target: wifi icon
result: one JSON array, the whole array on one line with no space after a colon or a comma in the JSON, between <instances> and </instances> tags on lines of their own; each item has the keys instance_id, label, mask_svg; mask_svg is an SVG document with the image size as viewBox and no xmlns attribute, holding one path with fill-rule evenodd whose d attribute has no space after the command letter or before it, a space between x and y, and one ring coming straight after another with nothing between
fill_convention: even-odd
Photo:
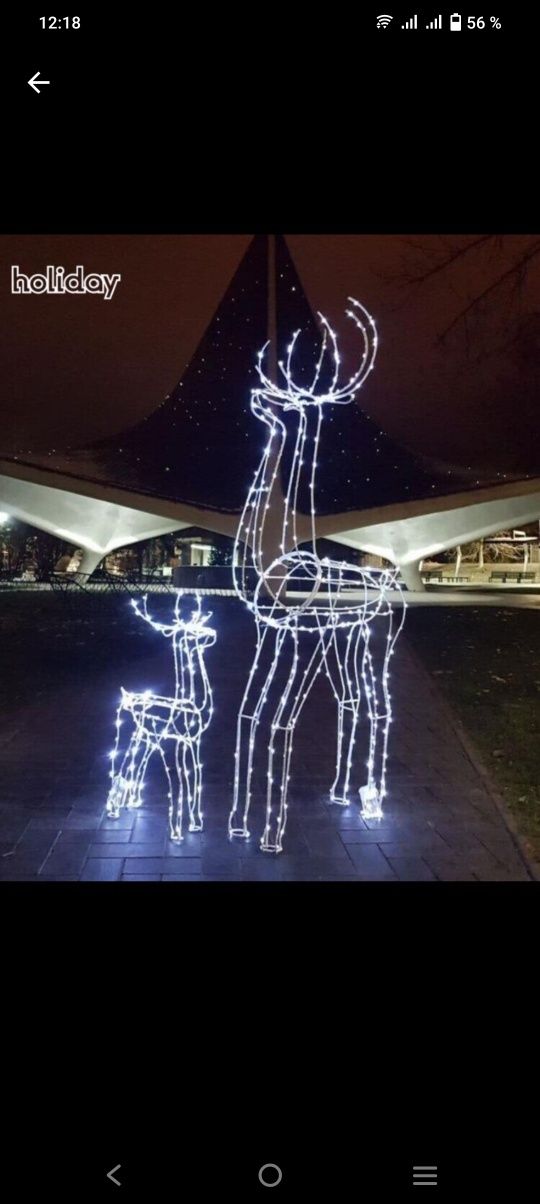
<instances>
[{"instance_id":1,"label":"wifi icon","mask_svg":"<svg viewBox=\"0 0 540 1204\"><path fill-rule=\"evenodd\" d=\"M389 25L393 18L391 15L384 14L377 16L377 28L384 28Z\"/></svg>"}]
</instances>

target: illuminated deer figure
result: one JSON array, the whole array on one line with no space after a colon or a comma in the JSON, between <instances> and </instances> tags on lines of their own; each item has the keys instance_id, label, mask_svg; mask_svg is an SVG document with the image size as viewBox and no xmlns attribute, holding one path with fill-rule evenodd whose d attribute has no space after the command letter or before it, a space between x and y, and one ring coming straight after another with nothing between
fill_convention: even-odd
<instances>
[{"instance_id":1,"label":"illuminated deer figure","mask_svg":"<svg viewBox=\"0 0 540 1204\"><path fill-rule=\"evenodd\" d=\"M208 727L212 716L212 696L203 653L216 641L216 631L206 626L211 614L201 615L201 599L197 597L197 608L185 621L180 614L180 592L176 598L172 622L168 624L158 623L149 615L146 595L141 607L132 599L132 605L137 614L172 643L175 675L175 689L173 697L163 697L150 692L136 693L122 689L116 720L116 741L111 757L111 783L107 803L107 812L113 818L118 818L122 807L135 808L142 806L145 775L152 756L159 752L165 772L168 785L170 835L173 840L182 841L183 803L187 798L190 831L200 831L204 823L201 808L202 766L200 757L201 737ZM133 726L129 741L121 752L122 737L120 731L125 713L130 716Z\"/></svg>"},{"instance_id":2,"label":"illuminated deer figure","mask_svg":"<svg viewBox=\"0 0 540 1204\"><path fill-rule=\"evenodd\" d=\"M237 535L234 558L236 591L253 613L258 627L256 652L238 717L233 807L229 819L230 837L249 838L248 818L252 797L255 747L265 725L268 754L265 824L260 843L263 851L281 852L287 816L287 798L294 733L300 713L317 676L324 670L333 689L337 707L337 753L335 778L330 790L330 802L343 805L350 803L351 777L359 768L354 746L363 691L370 729L366 782L359 788L363 817L380 817L385 793L388 732L391 716L387 667L404 620L404 602L397 583L398 569L370 570L319 557L316 547L315 483L324 407L351 403L374 364L377 342L375 323L361 304L350 297L351 308L346 311L362 335L363 349L360 367L345 383L339 384L340 362L336 337L323 314L318 314L322 329L321 345L311 385L295 382L292 365L299 332L293 334L285 362L279 361L280 380L271 380L263 366L268 342L257 357L258 387L252 391L251 411L267 427L268 441L245 504ZM281 415L287 411L294 420L293 449L285 494L281 491L280 468L290 431ZM307 479L310 501L310 520L297 512L300 480ZM286 666L286 683L274 686L275 700L267 723L264 715L278 667ZM383 647L372 639L376 617L384 621ZM307 645L306 668L301 669L299 651Z\"/></svg>"}]
</instances>

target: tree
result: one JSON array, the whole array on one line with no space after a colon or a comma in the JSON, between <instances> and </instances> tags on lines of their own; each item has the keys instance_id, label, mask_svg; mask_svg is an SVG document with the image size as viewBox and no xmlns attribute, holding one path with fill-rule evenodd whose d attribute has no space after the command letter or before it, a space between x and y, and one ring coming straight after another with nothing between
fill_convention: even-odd
<instances>
[{"instance_id":1,"label":"tree","mask_svg":"<svg viewBox=\"0 0 540 1204\"><path fill-rule=\"evenodd\" d=\"M531 352L531 342L536 355L540 347L540 314L537 301L528 287L540 268L540 236L527 236L480 235L455 238L442 236L423 240L404 239L407 250L404 270L394 280L403 286L421 287L440 276L444 276L456 299L452 315L439 333L439 340L444 342L453 334L463 334L469 354L473 335L476 347L481 344L481 355L495 348L499 351L514 348L518 354Z\"/></svg>"},{"instance_id":2,"label":"tree","mask_svg":"<svg viewBox=\"0 0 540 1204\"><path fill-rule=\"evenodd\" d=\"M209 566L228 566L232 565L234 543L232 539L226 536L215 534L212 537L212 547L209 557Z\"/></svg>"},{"instance_id":3,"label":"tree","mask_svg":"<svg viewBox=\"0 0 540 1204\"><path fill-rule=\"evenodd\" d=\"M12 571L21 572L26 568L33 567L39 580L46 580L54 569L58 561L68 549L66 542L47 532L39 530L19 520L11 519L0 531L0 543L1 559L5 567Z\"/></svg>"}]
</instances>

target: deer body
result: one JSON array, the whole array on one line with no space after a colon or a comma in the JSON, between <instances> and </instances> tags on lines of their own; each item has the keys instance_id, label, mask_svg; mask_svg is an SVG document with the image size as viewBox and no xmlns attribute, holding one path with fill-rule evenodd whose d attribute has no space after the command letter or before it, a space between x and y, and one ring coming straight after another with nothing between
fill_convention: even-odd
<instances>
[{"instance_id":1,"label":"deer body","mask_svg":"<svg viewBox=\"0 0 540 1204\"><path fill-rule=\"evenodd\" d=\"M212 695L204 658L205 649L215 643L216 633L205 625L210 615L202 616L199 598L197 610L186 620L181 619L179 611L180 595L178 593L172 623L168 625L155 622L148 613L146 596L141 609L133 602L136 613L172 642L175 677L175 688L172 696L155 695L148 691L139 694L122 689L116 722L116 742L111 758L111 783L107 803L107 811L112 818L118 818L122 807L134 808L142 806L145 774L154 753L159 753L167 780L168 788L170 834L173 840L182 841L183 803L185 797L188 803L190 832L200 830L203 825L201 805L202 767L200 756L201 738L212 718ZM122 753L120 729L125 714L133 721L131 735ZM119 769L116 761L121 757Z\"/></svg>"},{"instance_id":2,"label":"deer body","mask_svg":"<svg viewBox=\"0 0 540 1204\"><path fill-rule=\"evenodd\" d=\"M396 625L390 593L402 600L396 582L397 570L369 570L319 556L316 548L315 487L324 405L350 403L374 364L377 337L372 319L357 301L348 312L363 336L363 355L359 371L343 385L338 384L340 362L335 335L322 315L323 341L311 387L295 383L291 366L299 331L292 337L286 363L279 362L282 381L270 381L263 368L264 348L258 359L259 388L252 392L251 411L267 428L267 443L240 520L234 558L236 591L254 615L257 627L257 649L238 717L233 808L229 820L229 836L247 838L255 751L278 667L285 667L287 676L267 725L268 766L266 792L266 820L261 839L262 851L281 852L286 822L288 788L294 733L301 710L318 675L323 671L331 683L337 706L337 744L336 775L330 791L330 802L346 805L350 800L351 780L358 768L355 741L363 689L370 726L367 783L360 788L363 816L379 816L384 795L388 732L391 714L387 666L404 618ZM293 438L293 451L285 494L280 491L280 470L287 441ZM297 511L300 482L307 482L311 505L309 518ZM371 639L377 616L385 622L383 649ZM330 381L321 385L329 346L332 365ZM279 411L292 413L297 421L292 435ZM306 649L305 670L300 667L300 647ZM357 596L353 601L347 594L352 588ZM258 584L250 588L254 572Z\"/></svg>"}]
</instances>

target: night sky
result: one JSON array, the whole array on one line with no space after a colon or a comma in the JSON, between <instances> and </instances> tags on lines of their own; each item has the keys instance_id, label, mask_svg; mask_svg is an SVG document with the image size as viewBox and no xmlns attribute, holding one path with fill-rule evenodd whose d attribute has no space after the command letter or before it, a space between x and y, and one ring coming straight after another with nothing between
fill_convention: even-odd
<instances>
[{"instance_id":1,"label":"night sky","mask_svg":"<svg viewBox=\"0 0 540 1204\"><path fill-rule=\"evenodd\" d=\"M4 359L0 452L64 463L66 450L75 467L91 460L98 476L189 501L238 508L261 451L261 429L249 413L249 390L254 384L253 355L266 338L266 239L232 236L174 236L40 237L2 238L4 331L10 333ZM325 471L321 477L317 509L326 511L365 504L365 484L372 504L444 491L447 468L425 466L424 456L456 464L451 486L540 471L534 439L540 364L537 312L540 308L540 273L534 266L521 300L527 336L499 352L508 325L504 304L492 307L477 328L474 350L487 348L479 360L468 358L460 329L441 348L436 338L466 301L512 258L523 239L506 239L500 262L476 257L420 286L395 281L410 269L410 248L397 236L294 236L278 243L277 271L279 339L282 348L295 326L304 330L304 356L312 364L316 348L312 309L322 308L342 335L347 376L356 365L358 345L343 312L348 292L360 298L375 316L381 341L375 370L356 400L373 421L368 422L358 408L338 407L325 431ZM43 271L48 263L123 274L112 302L93 297L12 297L8 290L11 263L28 273ZM405 446L399 453L383 429ZM74 447L91 449L73 456Z\"/></svg>"}]
</instances>

